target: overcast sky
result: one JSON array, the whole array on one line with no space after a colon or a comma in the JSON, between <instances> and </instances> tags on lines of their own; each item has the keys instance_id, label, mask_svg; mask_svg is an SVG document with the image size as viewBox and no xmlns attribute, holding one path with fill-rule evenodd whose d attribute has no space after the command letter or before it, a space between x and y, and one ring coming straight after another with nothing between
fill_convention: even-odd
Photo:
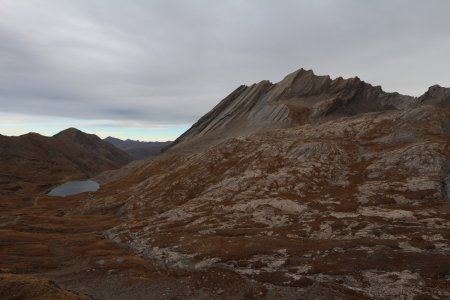
<instances>
[{"instance_id":1,"label":"overcast sky","mask_svg":"<svg viewBox=\"0 0 450 300\"><path fill-rule=\"evenodd\" d=\"M268 79L275 82L301 67L312 69L318 74L349 77L357 76L384 89L417 96L425 92L430 85L450 86L450 1L379 0L375 1L347 0L282 1L256 0L217 1L207 0L152 1L148 0L0 0L0 134L12 135L33 131L48 135L71 126L103 136L110 135L145 140L162 140L175 138L238 86Z\"/></svg>"}]
</instances>

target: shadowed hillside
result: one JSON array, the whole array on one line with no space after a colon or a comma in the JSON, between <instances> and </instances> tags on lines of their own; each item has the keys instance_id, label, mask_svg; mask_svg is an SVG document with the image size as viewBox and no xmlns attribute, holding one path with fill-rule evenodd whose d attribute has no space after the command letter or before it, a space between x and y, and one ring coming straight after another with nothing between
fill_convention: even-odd
<instances>
[{"instance_id":1,"label":"shadowed hillside","mask_svg":"<svg viewBox=\"0 0 450 300\"><path fill-rule=\"evenodd\" d=\"M53 185L74 178L86 178L107 170L118 168L133 160L128 154L116 148L93 134L87 134L71 127L51 137L42 136L36 133L31 133L16 137L0 136L0 169L1 193L27 194L36 191L46 191Z\"/></svg>"}]
</instances>

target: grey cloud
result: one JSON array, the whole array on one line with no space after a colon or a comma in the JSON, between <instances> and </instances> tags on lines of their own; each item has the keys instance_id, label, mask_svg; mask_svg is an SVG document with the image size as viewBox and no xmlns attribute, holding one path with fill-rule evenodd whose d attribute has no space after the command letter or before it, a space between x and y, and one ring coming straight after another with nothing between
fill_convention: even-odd
<instances>
[{"instance_id":1,"label":"grey cloud","mask_svg":"<svg viewBox=\"0 0 450 300\"><path fill-rule=\"evenodd\" d=\"M450 2L437 0L425 1L400 0L366 1L353 0L281 1L242 0L213 2L205 0L170 1L66 0L0 0L0 104L4 112L71 117L76 118L150 122L176 124L193 122L240 84L248 84L265 79L277 81L288 73L301 67L312 68L318 73L349 77L356 75L374 84L381 84L386 90L418 95L435 83L450 87L450 72L448 55L450 51L449 20Z\"/></svg>"}]
</instances>

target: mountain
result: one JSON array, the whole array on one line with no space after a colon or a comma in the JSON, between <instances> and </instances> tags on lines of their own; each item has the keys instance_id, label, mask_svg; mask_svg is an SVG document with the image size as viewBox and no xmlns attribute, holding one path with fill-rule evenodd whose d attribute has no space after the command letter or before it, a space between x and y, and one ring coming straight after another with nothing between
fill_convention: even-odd
<instances>
[{"instance_id":1,"label":"mountain","mask_svg":"<svg viewBox=\"0 0 450 300\"><path fill-rule=\"evenodd\" d=\"M380 86L373 86L361 80L357 77L346 79L340 77L333 80L328 76L318 76L311 70L301 69L288 75L278 83L274 84L266 80L250 86L240 86L203 117L198 120L194 125L171 144L168 148L178 148L183 147L187 144L195 144L204 146L229 137L246 135L254 133L294 127L309 123L311 124L333 120L343 117L348 117L371 112L379 112L417 107L424 104L448 105L449 90L438 86L431 87L429 91L420 98L393 93L384 92Z\"/></svg>"},{"instance_id":2,"label":"mountain","mask_svg":"<svg viewBox=\"0 0 450 300\"><path fill-rule=\"evenodd\" d=\"M35 191L44 191L56 184L74 178L86 178L107 170L118 168L130 162L132 158L127 154L92 134L87 134L74 128L70 128L50 137L46 137L33 132L17 137L0 136L0 177L2 193L26 194Z\"/></svg>"},{"instance_id":3,"label":"mountain","mask_svg":"<svg viewBox=\"0 0 450 300\"><path fill-rule=\"evenodd\" d=\"M357 78L346 79L315 75L312 71L298 70L275 85L267 81L237 89L197 122L165 151L152 159L136 161L108 174L97 193L62 198L39 195L32 200L12 201L0 197L0 231L1 235L0 272L52 279L64 291L74 291L101 299L175 298L194 299L450 299L449 277L450 229L450 89L433 85L421 98L386 92Z\"/></svg>"},{"instance_id":4,"label":"mountain","mask_svg":"<svg viewBox=\"0 0 450 300\"><path fill-rule=\"evenodd\" d=\"M433 86L420 98L385 92L356 78L331 80L328 76L316 76L311 71L299 70L276 84L264 81L249 87L239 87L196 123L162 154L152 160L128 170L122 170L119 179L104 186L91 201L85 202L78 212L109 211L126 221L104 232L105 237L127 247L160 269L190 271L226 270L252 280L245 283L258 291L260 283L286 294L288 298L322 299L332 296L338 299L387 299L427 297L450 297L448 285L450 224L449 194L450 176L450 89ZM238 297L239 293L228 286L226 297ZM257 297L270 299L276 295L267 291Z\"/></svg>"},{"instance_id":5,"label":"mountain","mask_svg":"<svg viewBox=\"0 0 450 300\"><path fill-rule=\"evenodd\" d=\"M124 151L134 158L139 160L158 155L162 149L168 146L172 143L171 141L161 142L146 142L138 141L127 139L128 140L123 140L109 136L104 140L120 149Z\"/></svg>"},{"instance_id":6,"label":"mountain","mask_svg":"<svg viewBox=\"0 0 450 300\"><path fill-rule=\"evenodd\" d=\"M358 77L347 79L340 77L333 80L328 76L317 76L310 70L301 69L290 74L278 83L274 84L268 81L264 81L248 86L240 86L197 122L173 143L171 147L178 147L187 143L204 143L211 140L220 141L224 138L276 129L293 127L308 123L312 123L370 112L393 110L415 105L419 101L413 97L401 95L397 93L385 93L379 86L375 87L362 81Z\"/></svg>"}]
</instances>

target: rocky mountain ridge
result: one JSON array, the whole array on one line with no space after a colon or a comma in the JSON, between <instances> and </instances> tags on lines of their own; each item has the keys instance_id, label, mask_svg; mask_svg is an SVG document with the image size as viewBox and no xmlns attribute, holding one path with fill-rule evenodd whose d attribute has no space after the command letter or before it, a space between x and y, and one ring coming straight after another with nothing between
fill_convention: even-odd
<instances>
[{"instance_id":1,"label":"rocky mountain ridge","mask_svg":"<svg viewBox=\"0 0 450 300\"><path fill-rule=\"evenodd\" d=\"M361 80L357 77L346 79L340 78L332 79L328 76L318 76L311 70L301 69L288 75L281 81L275 84L266 80L250 86L240 86L200 119L186 132L177 139L170 147L179 148L178 144L190 143L197 140L201 143L211 140L221 141L223 138L283 128L288 128L310 123L314 123L371 112L378 112L397 109L411 108L430 103L449 106L448 98L449 90L436 85L430 88L428 92L419 98L400 94L384 92L380 86L373 86Z\"/></svg>"}]
</instances>

